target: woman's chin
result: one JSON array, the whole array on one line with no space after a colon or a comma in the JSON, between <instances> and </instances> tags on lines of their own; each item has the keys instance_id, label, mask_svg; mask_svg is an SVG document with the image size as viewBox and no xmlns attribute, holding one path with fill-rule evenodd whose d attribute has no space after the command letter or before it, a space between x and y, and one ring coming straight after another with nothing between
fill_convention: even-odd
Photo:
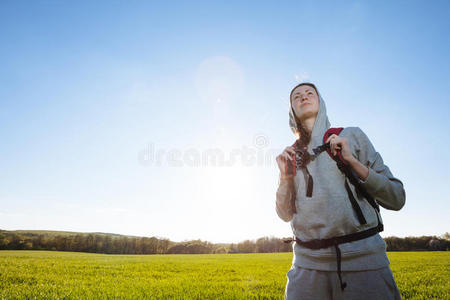
<instances>
[{"instance_id":1,"label":"woman's chin","mask_svg":"<svg viewBox=\"0 0 450 300\"><path fill-rule=\"evenodd\" d=\"M299 119L301 120L299 121L303 121L307 119L314 118L316 117L317 113L315 112L311 109L312 110L305 110L302 114Z\"/></svg>"}]
</instances>

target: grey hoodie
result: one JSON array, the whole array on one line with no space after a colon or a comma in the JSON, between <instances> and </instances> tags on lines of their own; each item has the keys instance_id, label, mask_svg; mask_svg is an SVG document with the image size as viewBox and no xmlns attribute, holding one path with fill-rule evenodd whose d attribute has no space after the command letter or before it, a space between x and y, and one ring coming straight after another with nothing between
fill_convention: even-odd
<instances>
[{"instance_id":1,"label":"grey hoodie","mask_svg":"<svg viewBox=\"0 0 450 300\"><path fill-rule=\"evenodd\" d=\"M289 203L290 198L287 179L279 178L279 184L276 194L276 212L281 219L290 223L295 236L304 241L329 238L349 234L377 226L377 213L382 223L381 215L361 196L357 194L352 184L349 185L368 223L361 225L351 205L345 186L345 177L337 167L336 163L326 152L322 152L317 158L309 163L307 167L314 180L312 197L306 197L306 184L304 174L299 169L294 178L294 183L297 193L297 197L295 202L297 213L293 213ZM399 210L405 205L405 192L402 182L393 176L388 167L383 162L381 155L377 152L367 136L359 127L346 127L339 136L347 138L353 156L369 169L369 175L365 181L358 179L380 206L390 210ZM367 238L339 245L342 257L341 262L341 271L378 269L390 264L386 254L386 244L378 233ZM294 243L293 265L311 269L337 271L336 254L334 247L313 250ZM318 90L319 96L319 109L313 128L310 142L308 146L308 152L313 153L312 149L323 144L323 137L330 124L327 116L325 103ZM296 128L292 107L289 112L289 123L292 130Z\"/></svg>"}]
</instances>

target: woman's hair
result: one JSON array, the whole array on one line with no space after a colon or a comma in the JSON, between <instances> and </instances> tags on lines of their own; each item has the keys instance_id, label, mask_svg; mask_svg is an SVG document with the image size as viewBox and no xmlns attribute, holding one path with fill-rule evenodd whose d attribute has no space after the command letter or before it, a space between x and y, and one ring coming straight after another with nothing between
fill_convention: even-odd
<instances>
[{"instance_id":1,"label":"woman's hair","mask_svg":"<svg viewBox=\"0 0 450 300\"><path fill-rule=\"evenodd\" d=\"M297 141L297 147L300 149L305 149L309 143L311 139L311 132L308 132L301 122L298 119L294 111L294 116L296 123L297 127L296 132L297 136L299 137Z\"/></svg>"},{"instance_id":2,"label":"woman's hair","mask_svg":"<svg viewBox=\"0 0 450 300\"><path fill-rule=\"evenodd\" d=\"M311 133L307 131L298 119L294 111L294 116L297 126L296 134L300 137L296 141L296 149L299 149L303 151L303 153L307 153L307 147L311 139ZM292 211L296 213L296 208L295 203L297 195L295 186L294 182L294 178L289 179L288 189L290 196L290 202ZM311 156L307 154L304 158L305 166L310 162ZM298 158L296 150L296 162ZM294 167L297 168L297 162Z\"/></svg>"}]
</instances>

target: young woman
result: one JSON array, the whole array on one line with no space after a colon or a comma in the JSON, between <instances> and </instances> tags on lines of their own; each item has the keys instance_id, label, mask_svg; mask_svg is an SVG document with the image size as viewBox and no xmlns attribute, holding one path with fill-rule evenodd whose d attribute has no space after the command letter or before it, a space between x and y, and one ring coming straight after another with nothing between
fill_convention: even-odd
<instances>
[{"instance_id":1,"label":"young woman","mask_svg":"<svg viewBox=\"0 0 450 300\"><path fill-rule=\"evenodd\" d=\"M300 83L290 93L291 108L289 114L289 124L297 138L295 152L293 146L288 147L276 158L280 171L279 184L276 195L276 212L281 219L290 223L294 234L293 257L292 267L288 272L284 299L400 299L400 295L391 270L386 252L386 244L378 232L383 230L382 222L379 206L392 210L399 210L405 205L405 193L402 182L394 177L364 132L358 127L346 127L338 135L332 134L324 141L324 134L330 127L325 104L314 83ZM323 148L315 155L314 149L328 142L331 153L336 159L339 155L346 169L340 167ZM287 171L289 164L296 166L295 176ZM343 170L350 170L346 174Z\"/></svg>"}]
</instances>

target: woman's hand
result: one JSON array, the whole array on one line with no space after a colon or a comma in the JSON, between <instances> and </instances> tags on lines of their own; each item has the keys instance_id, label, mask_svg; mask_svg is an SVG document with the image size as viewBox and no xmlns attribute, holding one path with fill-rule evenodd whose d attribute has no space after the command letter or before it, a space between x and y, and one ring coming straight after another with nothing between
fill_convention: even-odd
<instances>
[{"instance_id":1,"label":"woman's hand","mask_svg":"<svg viewBox=\"0 0 450 300\"><path fill-rule=\"evenodd\" d=\"M276 158L277 163L281 173L282 178L283 177L287 177L290 175L285 174L286 166L287 168L287 163L290 161L292 161L292 155L295 155L294 147L292 146L287 146L284 151L279 155Z\"/></svg>"},{"instance_id":2,"label":"woman's hand","mask_svg":"<svg viewBox=\"0 0 450 300\"><path fill-rule=\"evenodd\" d=\"M349 164L355 161L357 159L353 156L349 146L348 140L344 137L341 137L335 134L331 134L326 141L326 143L330 142L330 148L333 155L334 156L336 156L337 152L340 151L342 158Z\"/></svg>"},{"instance_id":3,"label":"woman's hand","mask_svg":"<svg viewBox=\"0 0 450 300\"><path fill-rule=\"evenodd\" d=\"M365 181L369 174L369 169L358 161L352 154L347 139L343 137L337 136L336 134L332 134L326 141L326 143L330 142L330 147L331 151L334 156L336 155L337 151L340 151L342 157L350 166L357 174L361 180Z\"/></svg>"}]
</instances>

